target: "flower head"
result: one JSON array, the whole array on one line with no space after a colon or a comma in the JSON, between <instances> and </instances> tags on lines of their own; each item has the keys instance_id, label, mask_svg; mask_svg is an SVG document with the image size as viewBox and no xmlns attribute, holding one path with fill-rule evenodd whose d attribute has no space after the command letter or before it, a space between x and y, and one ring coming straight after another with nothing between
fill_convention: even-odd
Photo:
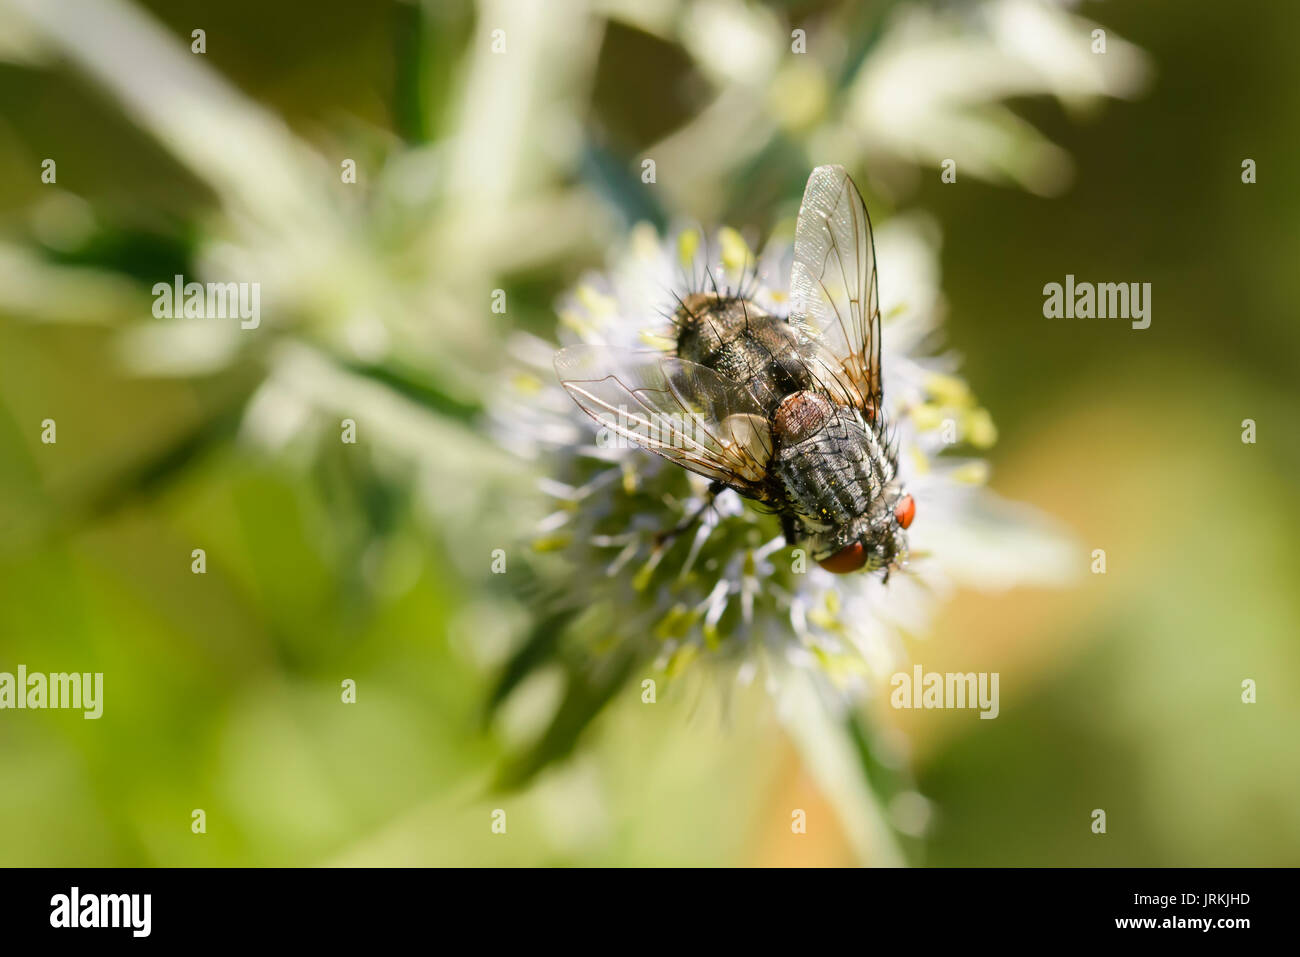
<instances>
[{"instance_id":1,"label":"flower head","mask_svg":"<svg viewBox=\"0 0 1300 957\"><path fill-rule=\"evenodd\" d=\"M673 677L696 659L708 659L746 681L759 677L773 685L791 667L809 670L846 695L862 692L897 666L902 635L925 633L935 604L957 583L986 587L1065 578L1064 543L1031 514L1004 503L984 486L989 469L977 455L997 439L992 419L957 373L953 356L931 355L942 316L932 226L925 220L899 218L876 232L881 287L883 384L887 415L898 446L900 479L916 504L908 556L892 574L832 575L783 537L779 520L728 489L709 503L709 481L647 451L615 442L568 397L552 370L553 345L530 337L514 342L522 368L505 403L496 410L498 429L508 444L542 464L544 491L556 505L533 538L536 549L559 554L560 587L578 597L588 614L608 609L600 631L610 642L631 643ZM558 306L560 341L643 349L671 348L675 305L705 287L725 293L739 290L763 309L779 317L788 314L792 244L774 238L757 257L737 231L725 227L707 240L697 228L678 229L662 241L651 226L640 224L606 273L586 277Z\"/></svg>"}]
</instances>

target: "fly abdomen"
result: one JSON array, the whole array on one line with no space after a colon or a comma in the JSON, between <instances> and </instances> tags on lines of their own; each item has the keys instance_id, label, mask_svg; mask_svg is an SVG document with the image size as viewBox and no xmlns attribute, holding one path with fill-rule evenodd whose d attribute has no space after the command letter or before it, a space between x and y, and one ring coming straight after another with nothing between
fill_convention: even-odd
<instances>
[{"instance_id":1,"label":"fly abdomen","mask_svg":"<svg viewBox=\"0 0 1300 957\"><path fill-rule=\"evenodd\" d=\"M677 352L680 357L703 365L734 381L744 384L752 395L770 415L786 395L808 386L808 372L797 351L793 332L785 321L767 313L752 303L738 298L724 298L712 294L698 293L684 299L674 319L678 328Z\"/></svg>"}]
</instances>

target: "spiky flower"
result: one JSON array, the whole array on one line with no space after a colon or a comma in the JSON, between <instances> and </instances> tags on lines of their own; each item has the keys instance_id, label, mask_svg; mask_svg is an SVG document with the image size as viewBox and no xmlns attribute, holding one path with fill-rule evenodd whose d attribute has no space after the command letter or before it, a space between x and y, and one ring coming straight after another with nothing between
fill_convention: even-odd
<instances>
[{"instance_id":1,"label":"spiky flower","mask_svg":"<svg viewBox=\"0 0 1300 957\"><path fill-rule=\"evenodd\" d=\"M523 368L495 418L506 444L540 463L544 490L555 506L534 534L538 551L559 553L549 572L599 625L586 631L651 659L671 677L701 658L747 682L759 678L775 688L790 668L806 669L845 698L868 690L900 662L900 637L926 633L936 604L957 584L998 587L1066 578L1069 560L1064 540L1031 511L1006 503L985 487L989 469L978 455L997 439L993 421L958 374L953 356L932 354L942 317L932 227L923 219L896 219L877 231L882 315L882 362L888 419L896 429L901 481L917 502L917 517L909 531L910 557L885 583L881 574L833 575L783 538L777 519L725 491L697 524L681 535L664 534L686 522L706 501L708 481L643 450L609 440L563 391L551 366L555 345L532 337L515 340L514 351ZM792 245L775 238L757 258L737 230L725 228L706 241L698 229L681 229L664 242L649 225L639 225L606 274L588 276L559 304L559 341L644 349L667 348L673 343L670 317L677 301L705 287L743 293L774 316L787 314Z\"/></svg>"}]
</instances>

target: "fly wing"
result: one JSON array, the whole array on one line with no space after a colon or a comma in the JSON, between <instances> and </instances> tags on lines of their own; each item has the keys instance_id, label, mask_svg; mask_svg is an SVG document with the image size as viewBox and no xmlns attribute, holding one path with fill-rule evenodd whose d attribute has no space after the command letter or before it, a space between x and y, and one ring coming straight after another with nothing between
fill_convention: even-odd
<instances>
[{"instance_id":1,"label":"fly wing","mask_svg":"<svg viewBox=\"0 0 1300 957\"><path fill-rule=\"evenodd\" d=\"M563 349L555 357L555 368L563 386L586 413L611 432L698 474L723 483L752 498L762 500L761 486L772 449L770 433L761 407L740 383L727 379L707 367L660 352L636 351L580 344Z\"/></svg>"},{"instance_id":2,"label":"fly wing","mask_svg":"<svg viewBox=\"0 0 1300 957\"><path fill-rule=\"evenodd\" d=\"M828 165L816 167L808 179L797 221L791 279L791 321L802 335L815 342L820 377L834 379L828 390L844 404L856 405L872 419L881 406L880 343L880 320L874 245L869 218L861 194L842 166Z\"/></svg>"}]
</instances>

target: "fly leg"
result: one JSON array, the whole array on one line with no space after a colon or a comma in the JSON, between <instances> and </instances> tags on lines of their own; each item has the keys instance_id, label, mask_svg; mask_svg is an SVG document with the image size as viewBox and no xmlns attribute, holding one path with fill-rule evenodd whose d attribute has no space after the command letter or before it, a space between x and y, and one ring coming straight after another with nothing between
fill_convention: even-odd
<instances>
[{"instance_id":1,"label":"fly leg","mask_svg":"<svg viewBox=\"0 0 1300 957\"><path fill-rule=\"evenodd\" d=\"M675 526L669 529L657 533L654 538L656 548L661 547L697 524L707 510L712 507L716 496L728 487L720 481L714 481L709 485L703 504Z\"/></svg>"},{"instance_id":2,"label":"fly leg","mask_svg":"<svg viewBox=\"0 0 1300 957\"><path fill-rule=\"evenodd\" d=\"M787 547L795 545L798 539L797 529L794 517L792 515L783 513L780 518L783 536Z\"/></svg>"}]
</instances>

